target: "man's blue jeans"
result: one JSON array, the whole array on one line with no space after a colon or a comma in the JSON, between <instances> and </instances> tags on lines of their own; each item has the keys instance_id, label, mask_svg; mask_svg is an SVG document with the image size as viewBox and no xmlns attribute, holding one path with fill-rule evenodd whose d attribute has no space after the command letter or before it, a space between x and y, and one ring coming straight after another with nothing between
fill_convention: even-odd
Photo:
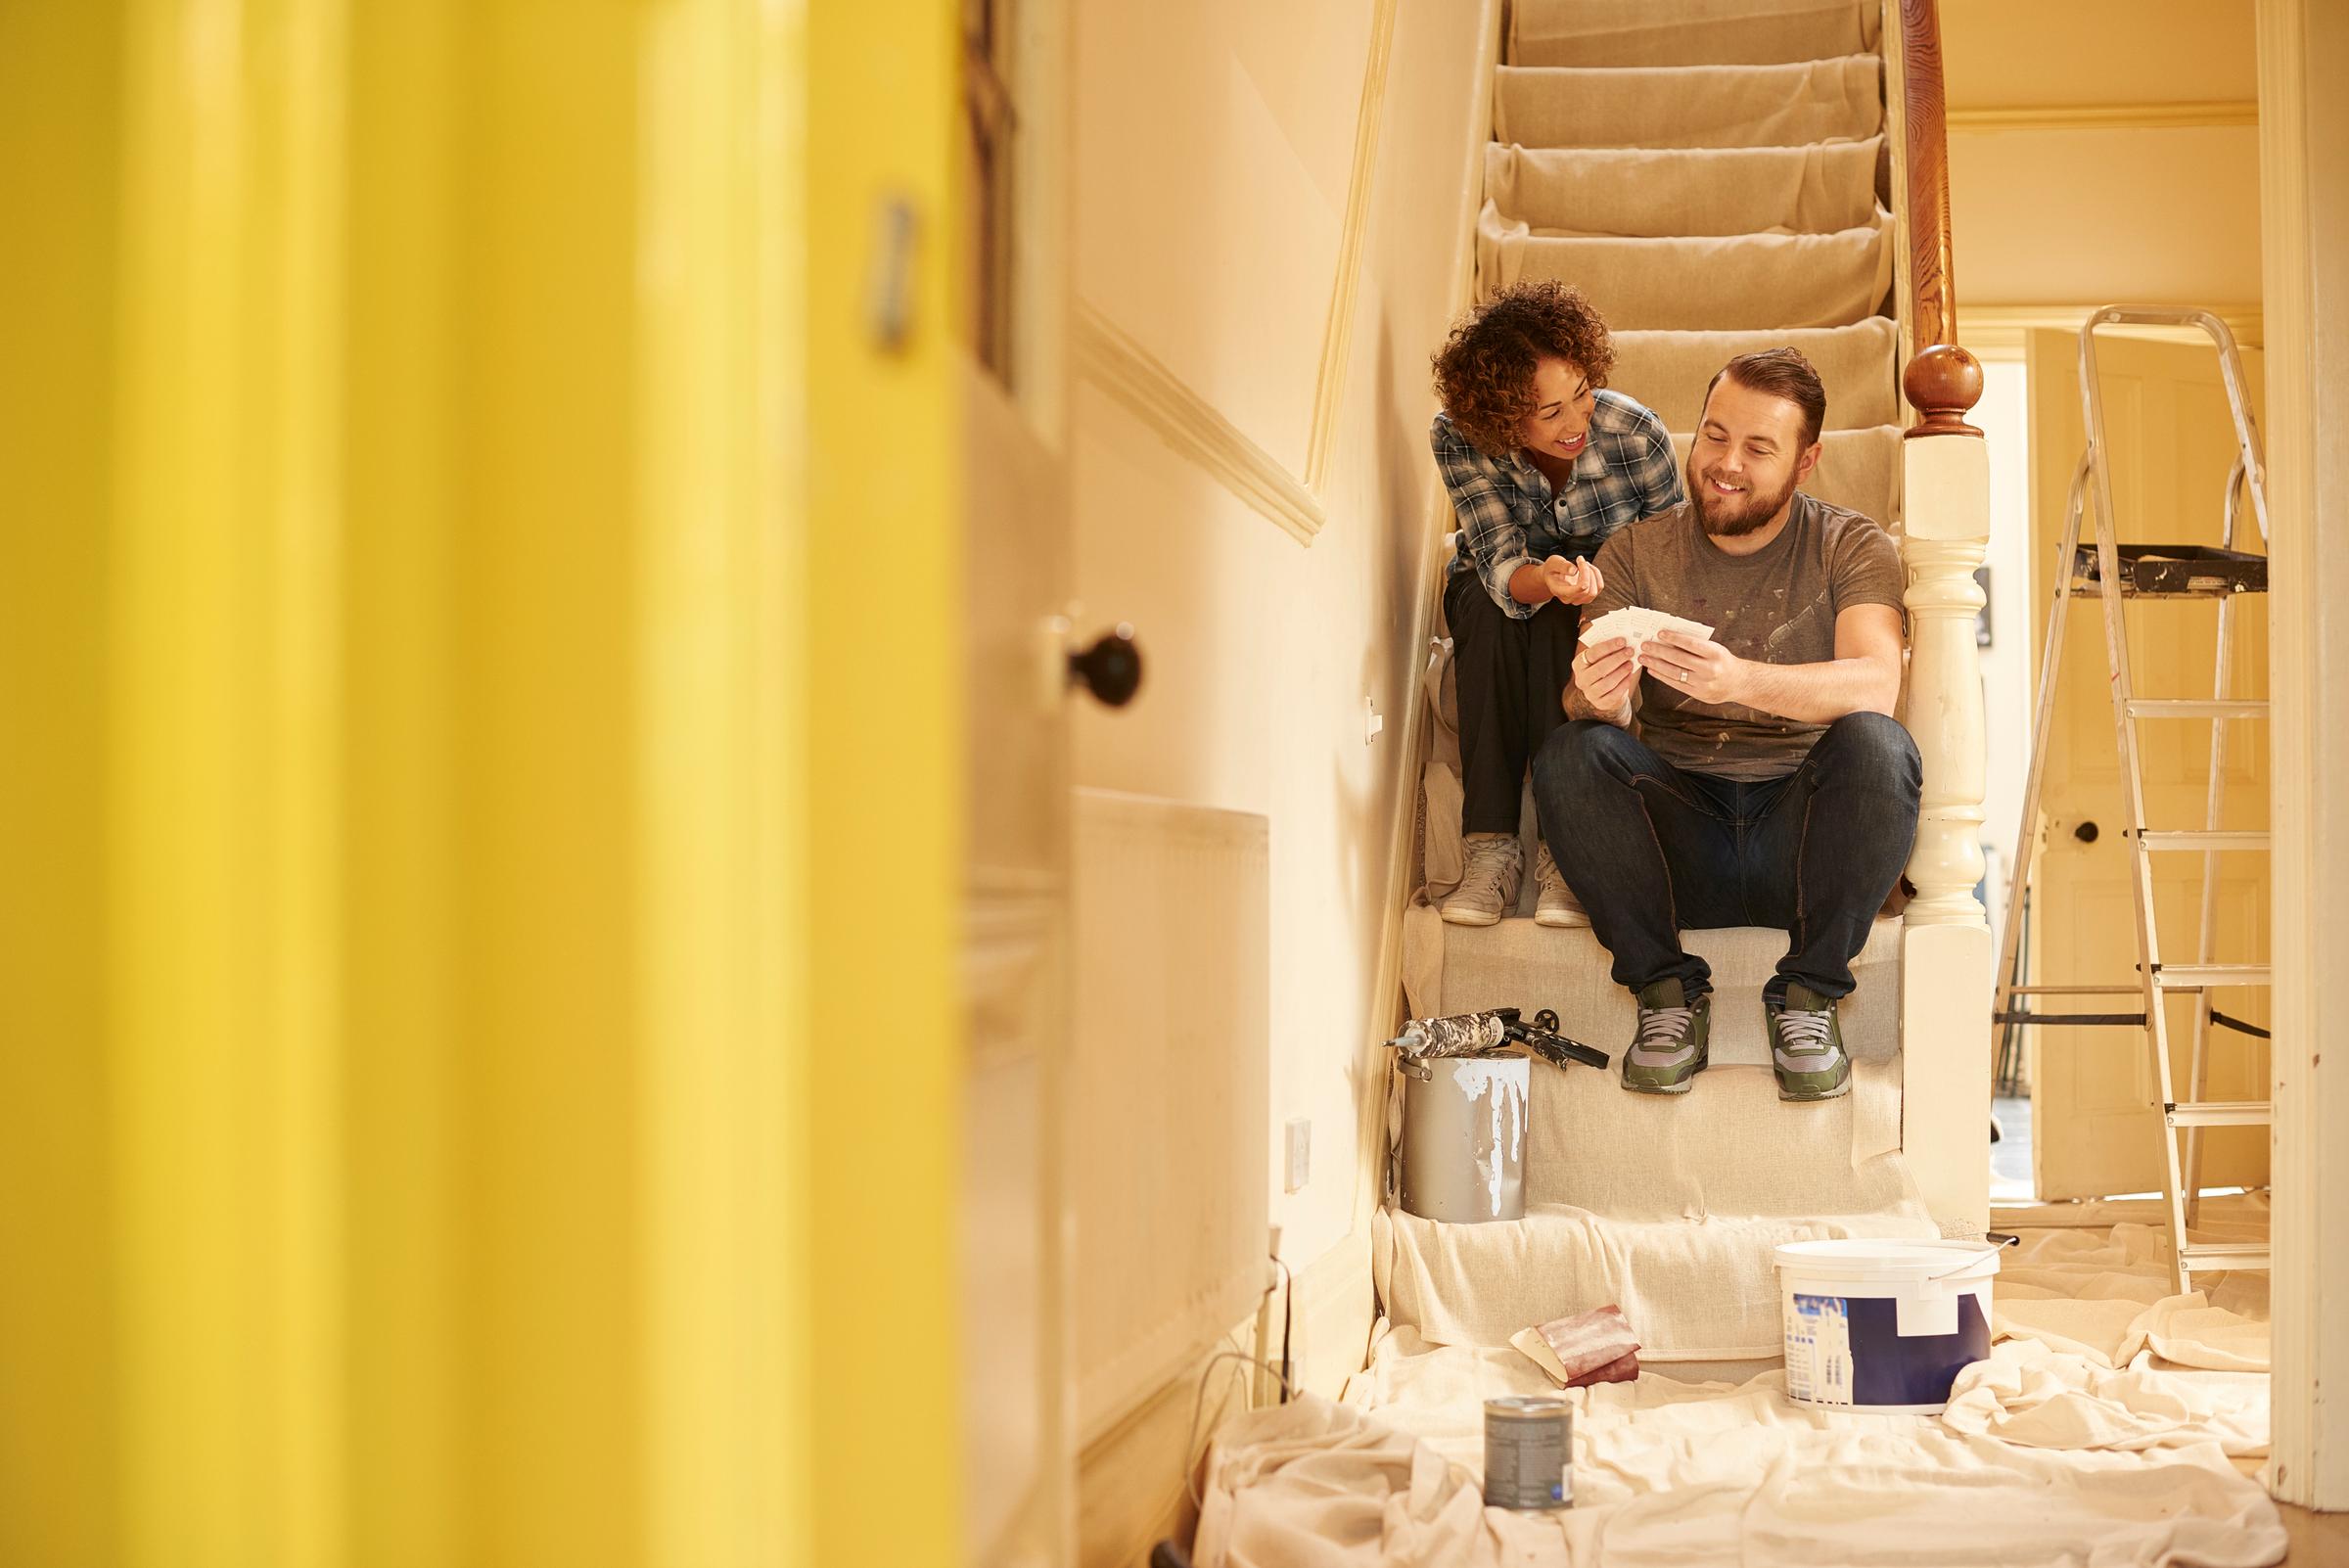
<instances>
[{"instance_id":1,"label":"man's blue jeans","mask_svg":"<svg viewBox=\"0 0 2349 1568\"><path fill-rule=\"evenodd\" d=\"M1600 721L1579 720L1553 731L1532 766L1543 838L1613 959L1612 978L1635 992L1663 978L1679 979L1689 997L1710 991L1709 967L1681 947L1680 931L1736 925L1787 929L1791 945L1771 988L1775 994L1791 980L1827 998L1848 995L1856 987L1851 968L1912 848L1921 796L1920 757L1906 730L1889 716L1864 712L1833 721L1789 776L1744 783L1680 769L1661 760L1632 733Z\"/></svg>"}]
</instances>

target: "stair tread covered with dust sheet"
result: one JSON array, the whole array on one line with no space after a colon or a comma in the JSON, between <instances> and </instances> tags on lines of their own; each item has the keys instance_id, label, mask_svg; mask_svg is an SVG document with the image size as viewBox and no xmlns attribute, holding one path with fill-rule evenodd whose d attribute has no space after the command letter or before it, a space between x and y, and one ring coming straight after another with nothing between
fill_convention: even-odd
<instances>
[{"instance_id":1,"label":"stair tread covered with dust sheet","mask_svg":"<svg viewBox=\"0 0 2349 1568\"><path fill-rule=\"evenodd\" d=\"M1660 65L1746 65L1796 62L1877 52L1882 19L1877 5L1865 0L1517 0L1511 9L1510 58L1520 65L1616 68Z\"/></svg>"},{"instance_id":2,"label":"stair tread covered with dust sheet","mask_svg":"<svg viewBox=\"0 0 2349 1568\"><path fill-rule=\"evenodd\" d=\"M1785 66L1660 68L1633 69L1499 68L1495 96L1497 140L1530 148L1679 148L1786 146L1872 137L1883 128L1880 62L1872 55Z\"/></svg>"},{"instance_id":3,"label":"stair tread covered with dust sheet","mask_svg":"<svg viewBox=\"0 0 2349 1568\"><path fill-rule=\"evenodd\" d=\"M1767 232L1828 233L1870 224L1880 211L1883 138L1875 135L1865 140L1791 147L1667 149L1538 149L1492 144L1487 149L1486 193L1488 213L1504 214L1537 235L1722 236ZM1657 200L1663 189L1673 193L1670 201Z\"/></svg>"}]
</instances>

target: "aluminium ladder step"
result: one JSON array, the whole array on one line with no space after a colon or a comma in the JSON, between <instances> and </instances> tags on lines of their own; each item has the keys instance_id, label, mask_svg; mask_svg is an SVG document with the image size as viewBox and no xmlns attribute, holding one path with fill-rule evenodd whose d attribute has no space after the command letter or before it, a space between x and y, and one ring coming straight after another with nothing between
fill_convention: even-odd
<instances>
[{"instance_id":1,"label":"aluminium ladder step","mask_svg":"<svg viewBox=\"0 0 2349 1568\"><path fill-rule=\"evenodd\" d=\"M2188 719L2258 718L2268 716L2272 705L2265 699L2144 699L2132 697L2125 706L2131 718L2185 718Z\"/></svg>"},{"instance_id":2,"label":"aluminium ladder step","mask_svg":"<svg viewBox=\"0 0 2349 1568\"><path fill-rule=\"evenodd\" d=\"M2172 1128L2267 1126L2273 1123L2273 1108L2269 1102L2226 1102L2206 1101L2170 1104L2164 1107L2166 1124Z\"/></svg>"},{"instance_id":3,"label":"aluminium ladder step","mask_svg":"<svg viewBox=\"0 0 2349 1568\"><path fill-rule=\"evenodd\" d=\"M2237 986L2267 986L2272 984L2271 966L2266 964L2163 964L2157 968L2154 977L2155 988L2167 991L2193 991Z\"/></svg>"},{"instance_id":4,"label":"aluminium ladder step","mask_svg":"<svg viewBox=\"0 0 2349 1568\"><path fill-rule=\"evenodd\" d=\"M2267 1243L2189 1243L2180 1249L2180 1263L2185 1272L2217 1271L2235 1269L2266 1270L2271 1268L2270 1248Z\"/></svg>"},{"instance_id":5,"label":"aluminium ladder step","mask_svg":"<svg viewBox=\"0 0 2349 1568\"><path fill-rule=\"evenodd\" d=\"M2271 847L2270 831L2147 830L2134 837L2147 852L2189 851L2268 851Z\"/></svg>"}]
</instances>

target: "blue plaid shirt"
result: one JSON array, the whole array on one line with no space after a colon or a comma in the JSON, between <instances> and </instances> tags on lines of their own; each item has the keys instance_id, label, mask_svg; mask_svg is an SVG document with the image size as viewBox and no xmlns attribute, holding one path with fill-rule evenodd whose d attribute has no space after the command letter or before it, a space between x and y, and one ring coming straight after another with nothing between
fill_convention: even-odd
<instances>
[{"instance_id":1,"label":"blue plaid shirt","mask_svg":"<svg viewBox=\"0 0 2349 1568\"><path fill-rule=\"evenodd\" d=\"M1548 481L1520 449L1499 460L1479 451L1444 413L1436 414L1431 431L1432 448L1462 530L1462 546L1451 565L1454 572L1476 571L1494 601L1511 618L1530 619L1540 607L1517 602L1508 589L1516 570L1553 555L1587 559L1617 529L1683 504L1687 496L1669 435L1657 415L1629 396L1604 388L1596 392L1588 445L1577 458L1563 496L1554 494Z\"/></svg>"}]
</instances>

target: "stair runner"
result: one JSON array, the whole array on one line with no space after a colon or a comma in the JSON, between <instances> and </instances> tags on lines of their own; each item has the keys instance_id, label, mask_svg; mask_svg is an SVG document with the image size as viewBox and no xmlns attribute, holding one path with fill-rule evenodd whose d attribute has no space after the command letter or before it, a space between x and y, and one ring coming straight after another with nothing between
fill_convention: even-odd
<instances>
[{"instance_id":1,"label":"stair runner","mask_svg":"<svg viewBox=\"0 0 2349 1568\"><path fill-rule=\"evenodd\" d=\"M1618 355L1609 383L1659 412L1684 459L1707 381L1734 353L1792 344L1818 366L1829 395L1821 463L1806 488L1899 530L1900 443L1879 15L1876 0L1517 0L1497 82L1478 235L1480 287L1552 276L1578 285L1613 328ZM1623 1304L1642 1341L1642 1366L1718 1371L1776 1355L1781 1329L1772 1248L1787 1238L1938 1234L1900 1160L1898 921L1884 920L1855 966L1862 988L1842 1011L1856 1062L1854 1094L1826 1105L1781 1105L1768 1064L1759 996L1786 939L1774 929L1690 933L1716 971L1713 1065L1683 1098L1627 1095L1609 1074L1537 1066L1527 1157L1529 1214L1518 1222L1456 1226L1388 1211L1375 1225L1375 1268L1388 1317L1440 1343L1502 1344L1518 1328L1612 1301ZM1445 925L1426 901L1406 914L1405 982L1414 1014L1506 1005L1556 1008L1567 1032L1618 1054L1631 1037L1633 1008L1590 932L1535 927L1530 874L1516 915L1487 929ZM1438 739L1429 768L1422 868L1434 888L1457 862L1457 756L1449 690L1438 687Z\"/></svg>"}]
</instances>

